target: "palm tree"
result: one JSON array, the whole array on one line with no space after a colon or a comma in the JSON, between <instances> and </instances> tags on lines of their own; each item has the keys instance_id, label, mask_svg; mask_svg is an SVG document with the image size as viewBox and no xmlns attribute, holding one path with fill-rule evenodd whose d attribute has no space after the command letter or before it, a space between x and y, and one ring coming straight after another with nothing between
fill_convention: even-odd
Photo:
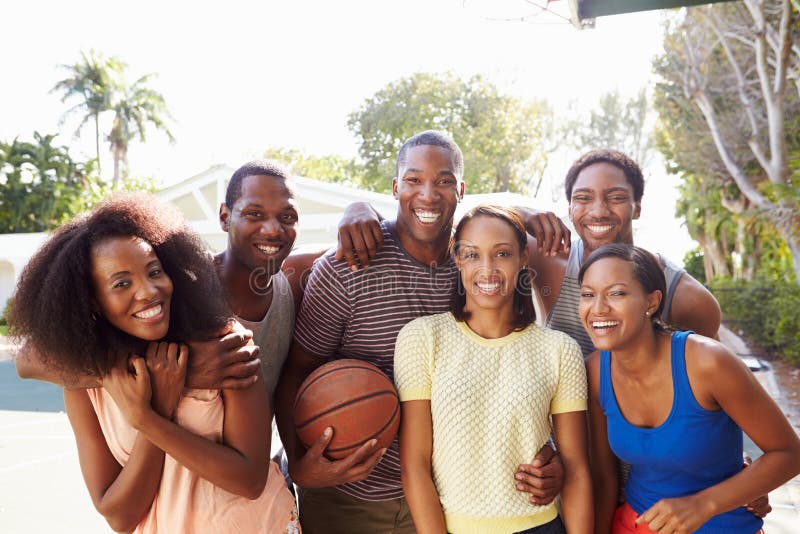
<instances>
[{"instance_id":1,"label":"palm tree","mask_svg":"<svg viewBox=\"0 0 800 534\"><path fill-rule=\"evenodd\" d=\"M147 86L147 82L155 75L149 74L141 77L131 85L120 84L113 103L114 118L111 131L108 138L114 161L114 168L113 187L117 186L121 176L127 173L128 163L127 153L130 141L137 137L143 143L146 139L146 133L147 123L151 123L155 128L164 132L172 143L175 139L167 126L166 119L171 119L163 95Z\"/></svg>"},{"instance_id":2,"label":"palm tree","mask_svg":"<svg viewBox=\"0 0 800 534\"><path fill-rule=\"evenodd\" d=\"M70 73L68 77L56 83L51 92L62 92L61 102L65 102L76 97L80 100L62 116L62 122L70 115L76 112L83 112L83 117L74 135L78 136L82 128L90 119L94 120L95 129L96 155L98 166L100 172L100 140L99 117L102 112L110 109L113 95L117 88L119 78L126 65L114 57L106 58L101 54L92 49L88 53L81 51L81 61L72 65L61 65Z\"/></svg>"}]
</instances>

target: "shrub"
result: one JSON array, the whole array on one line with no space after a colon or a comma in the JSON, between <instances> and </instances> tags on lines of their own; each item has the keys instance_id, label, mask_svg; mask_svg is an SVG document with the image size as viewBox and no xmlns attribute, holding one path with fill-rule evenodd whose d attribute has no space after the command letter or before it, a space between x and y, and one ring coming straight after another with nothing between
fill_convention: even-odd
<instances>
[{"instance_id":1,"label":"shrub","mask_svg":"<svg viewBox=\"0 0 800 534\"><path fill-rule=\"evenodd\" d=\"M766 350L794 364L800 364L800 287L796 282L783 279L774 280L762 277L750 282L718 278L710 288L719 301L722 309L724 321L734 329L740 329L753 341Z\"/></svg>"}]
</instances>

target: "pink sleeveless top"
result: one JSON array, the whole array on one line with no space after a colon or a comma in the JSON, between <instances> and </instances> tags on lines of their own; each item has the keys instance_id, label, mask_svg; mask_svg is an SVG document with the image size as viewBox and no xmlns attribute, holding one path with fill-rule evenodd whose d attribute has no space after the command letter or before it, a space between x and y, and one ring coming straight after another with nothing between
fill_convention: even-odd
<instances>
[{"instance_id":1,"label":"pink sleeveless top","mask_svg":"<svg viewBox=\"0 0 800 534\"><path fill-rule=\"evenodd\" d=\"M260 497L254 500L230 493L212 484L178 463L170 455L165 455L164 467L158 492L148 513L133 532L150 534L161 533L206 532L213 531L231 533L284 533L293 534L301 532L293 496L288 490L283 477L275 463L271 461L267 484ZM219 390L190 390L186 389L178 405L175 422L187 430L216 442L222 442L224 406ZM125 465L130 455L137 433L126 421L110 395L102 387L87 390L110 451L121 465Z\"/></svg>"}]
</instances>

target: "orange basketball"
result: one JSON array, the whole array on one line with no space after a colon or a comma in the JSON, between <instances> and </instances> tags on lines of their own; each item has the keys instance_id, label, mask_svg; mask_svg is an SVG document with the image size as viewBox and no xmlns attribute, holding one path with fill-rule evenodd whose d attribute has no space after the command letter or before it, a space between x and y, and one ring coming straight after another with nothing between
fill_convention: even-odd
<instances>
[{"instance_id":1,"label":"orange basketball","mask_svg":"<svg viewBox=\"0 0 800 534\"><path fill-rule=\"evenodd\" d=\"M346 457L367 441L377 439L375 450L389 446L397 433L400 420L399 399L394 385L384 373L374 365L355 359L340 359L323 365L310 374L299 388L294 405L294 420L297 434L306 447L310 447L328 426L333 428L333 436L324 454L331 459L340 459Z\"/></svg>"}]
</instances>

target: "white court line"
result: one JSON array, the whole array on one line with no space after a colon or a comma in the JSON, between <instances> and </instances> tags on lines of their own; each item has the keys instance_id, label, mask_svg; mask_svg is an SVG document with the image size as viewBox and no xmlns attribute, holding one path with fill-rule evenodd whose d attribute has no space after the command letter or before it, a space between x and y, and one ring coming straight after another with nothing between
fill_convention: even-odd
<instances>
[{"instance_id":1,"label":"white court line","mask_svg":"<svg viewBox=\"0 0 800 534\"><path fill-rule=\"evenodd\" d=\"M71 434L69 435L3 435L0 441L11 440L24 440L28 439L33 440L68 440L72 441L75 437Z\"/></svg>"},{"instance_id":2,"label":"white court line","mask_svg":"<svg viewBox=\"0 0 800 534\"><path fill-rule=\"evenodd\" d=\"M34 460L18 463L5 468L0 469L0 474L4 474L40 464L56 461L67 457L76 455L76 451L68 451Z\"/></svg>"},{"instance_id":3,"label":"white court line","mask_svg":"<svg viewBox=\"0 0 800 534\"><path fill-rule=\"evenodd\" d=\"M11 423L3 425L0 425L0 429L6 429L22 427L27 426L32 426L46 424L50 424L56 422L61 422L65 421L65 417L55 418L42 420L24 421L15 423Z\"/></svg>"}]
</instances>

